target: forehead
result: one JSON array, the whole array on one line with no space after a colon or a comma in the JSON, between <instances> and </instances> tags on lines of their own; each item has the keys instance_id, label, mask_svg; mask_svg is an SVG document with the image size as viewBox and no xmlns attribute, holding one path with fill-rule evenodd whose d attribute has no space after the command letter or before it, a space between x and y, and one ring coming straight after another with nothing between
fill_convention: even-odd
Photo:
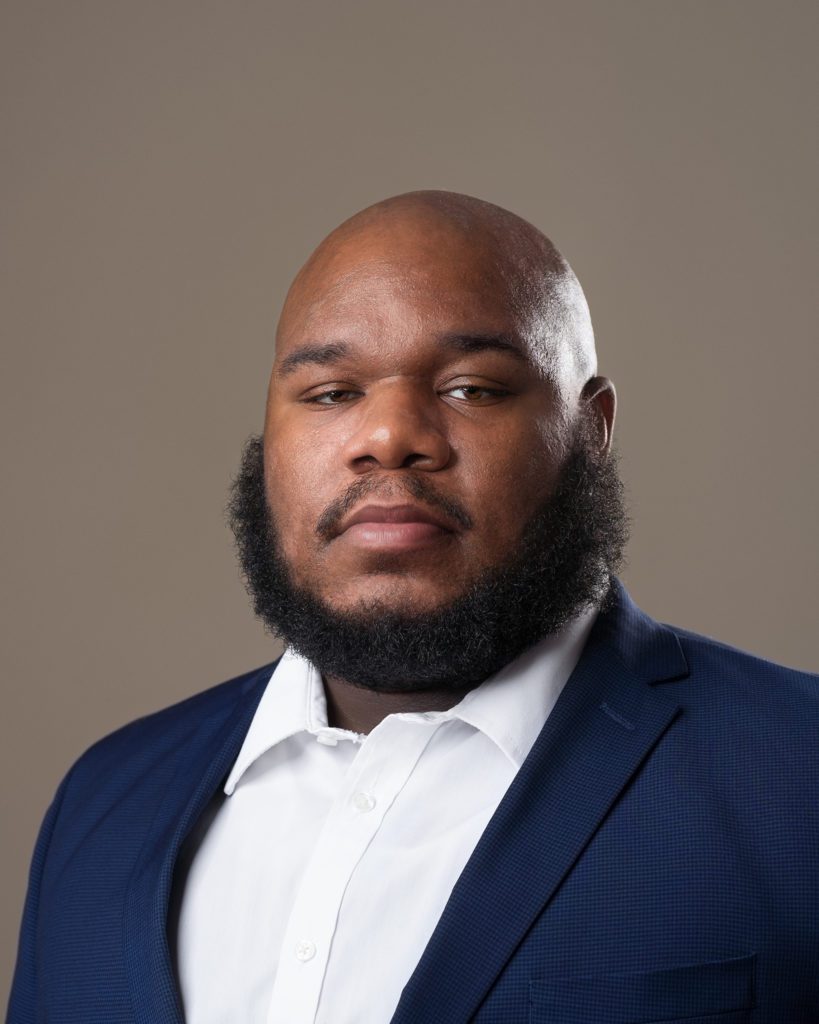
<instances>
[{"instance_id":1,"label":"forehead","mask_svg":"<svg viewBox=\"0 0 819 1024\"><path fill-rule=\"evenodd\" d=\"M500 269L497 258L480 240L470 240L449 232L431 230L422 232L374 233L329 251L303 269L287 298L277 334L277 361L307 338L325 339L330 334L345 334L351 330L359 337L375 332L384 340L385 332L417 336L454 330L517 333L521 326L510 284Z\"/></svg>"}]
</instances>

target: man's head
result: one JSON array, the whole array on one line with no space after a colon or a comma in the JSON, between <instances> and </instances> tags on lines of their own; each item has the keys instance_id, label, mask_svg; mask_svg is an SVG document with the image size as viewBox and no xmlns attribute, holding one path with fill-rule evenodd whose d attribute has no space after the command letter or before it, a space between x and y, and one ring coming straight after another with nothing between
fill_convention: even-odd
<instances>
[{"instance_id":1,"label":"man's head","mask_svg":"<svg viewBox=\"0 0 819 1024\"><path fill-rule=\"evenodd\" d=\"M295 278L280 318L263 442L250 445L233 496L232 513L244 569L259 612L267 623L327 672L373 689L474 684L603 595L625 539L625 521L610 449L615 396L610 381L596 376L594 342L585 298L574 274L548 239L521 218L481 200L445 192L419 192L380 202L346 221L323 242Z\"/></svg>"}]
</instances>

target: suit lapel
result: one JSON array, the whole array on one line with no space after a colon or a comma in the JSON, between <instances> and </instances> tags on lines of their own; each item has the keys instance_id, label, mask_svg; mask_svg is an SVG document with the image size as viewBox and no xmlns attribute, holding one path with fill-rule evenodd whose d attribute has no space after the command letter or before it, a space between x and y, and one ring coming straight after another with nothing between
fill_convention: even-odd
<instances>
[{"instance_id":1,"label":"suit lapel","mask_svg":"<svg viewBox=\"0 0 819 1024\"><path fill-rule=\"evenodd\" d=\"M405 988L392 1024L424 1024L445 1014L448 1021L468 1021L539 914L543 911L618 797L680 710L675 701L647 684L687 675L687 666L675 634L647 618L631 602L618 582L614 584L612 608L600 615L582 657L530 753L486 829L455 886L428 945Z\"/></svg>"},{"instance_id":2,"label":"suit lapel","mask_svg":"<svg viewBox=\"0 0 819 1024\"><path fill-rule=\"evenodd\" d=\"M180 737L172 762L153 767L152 774L162 791L148 836L143 846L130 882L124 910L124 945L127 974L135 1020L140 1024L182 1024L183 1018L167 937L167 919L173 873L182 842L217 791L237 756L273 667L267 666L250 678L235 703L205 719L187 720L187 733Z\"/></svg>"}]
</instances>

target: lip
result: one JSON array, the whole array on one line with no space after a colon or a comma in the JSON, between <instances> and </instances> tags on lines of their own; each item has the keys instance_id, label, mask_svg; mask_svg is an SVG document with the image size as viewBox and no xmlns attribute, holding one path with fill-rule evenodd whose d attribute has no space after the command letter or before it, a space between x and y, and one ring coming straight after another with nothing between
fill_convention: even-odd
<instances>
[{"instance_id":1,"label":"lip","mask_svg":"<svg viewBox=\"0 0 819 1024\"><path fill-rule=\"evenodd\" d=\"M444 518L421 506L406 504L392 506L366 505L358 509L343 522L340 532L345 532L352 526L368 523L375 524L400 524L423 523L430 524L448 532L453 532L453 528Z\"/></svg>"},{"instance_id":2,"label":"lip","mask_svg":"<svg viewBox=\"0 0 819 1024\"><path fill-rule=\"evenodd\" d=\"M404 504L393 506L367 505L359 508L341 524L340 535L356 545L370 549L402 551L427 546L456 532L447 520L422 506Z\"/></svg>"}]
</instances>

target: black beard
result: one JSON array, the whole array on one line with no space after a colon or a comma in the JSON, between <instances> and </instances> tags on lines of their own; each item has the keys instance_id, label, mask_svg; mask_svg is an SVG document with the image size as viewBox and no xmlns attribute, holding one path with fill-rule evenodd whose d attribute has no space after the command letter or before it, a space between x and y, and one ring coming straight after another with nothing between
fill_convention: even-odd
<instances>
[{"instance_id":1,"label":"black beard","mask_svg":"<svg viewBox=\"0 0 819 1024\"><path fill-rule=\"evenodd\" d=\"M405 692L435 689L466 690L474 687L540 640L559 631L584 608L604 601L612 574L617 571L628 535L628 521L615 456L597 457L582 430L560 473L554 492L525 526L516 556L505 564L486 569L462 594L445 606L419 614L395 612L376 600L344 613L331 608L316 595L293 581L265 496L262 438L253 436L245 443L239 474L233 482L227 514L236 542L242 573L255 610L266 626L324 673L360 687L383 692ZM433 497L420 473L407 486L416 497Z\"/></svg>"}]
</instances>

